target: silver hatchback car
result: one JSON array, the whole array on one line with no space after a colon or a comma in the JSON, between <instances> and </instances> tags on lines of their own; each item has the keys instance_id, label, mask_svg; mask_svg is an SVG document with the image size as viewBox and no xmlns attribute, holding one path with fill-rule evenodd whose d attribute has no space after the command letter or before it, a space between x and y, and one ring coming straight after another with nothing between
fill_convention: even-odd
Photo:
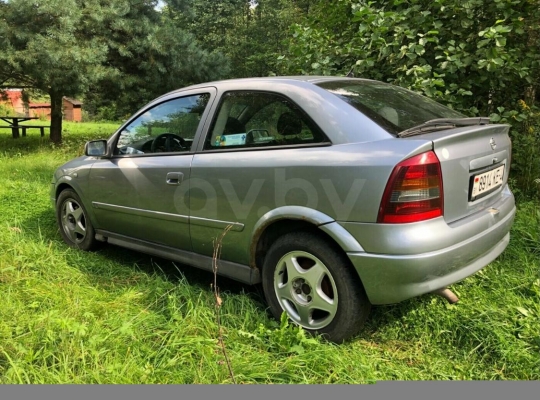
<instances>
[{"instance_id":1,"label":"silver hatchback car","mask_svg":"<svg viewBox=\"0 0 540 400\"><path fill-rule=\"evenodd\" d=\"M301 76L230 80L196 85L162 95L138 111L107 140L88 142L83 155L57 168L50 188L62 237L71 246L88 251L103 241L212 271L212 258L217 239L222 238L218 273L251 284L262 284L271 313L278 318L283 312L308 331L322 334L339 343L360 331L372 305L396 303L415 296L435 292L457 301L447 287L488 265L506 248L515 212L514 198L507 184L511 154L508 125L490 124L486 118L468 118L423 96L396 86L370 80L349 78Z\"/></svg>"}]
</instances>

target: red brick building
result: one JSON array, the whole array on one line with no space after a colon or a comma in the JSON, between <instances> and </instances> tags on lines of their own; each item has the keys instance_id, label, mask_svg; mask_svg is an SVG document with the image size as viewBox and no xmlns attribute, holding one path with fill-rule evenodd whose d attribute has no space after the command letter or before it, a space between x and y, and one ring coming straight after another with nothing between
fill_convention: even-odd
<instances>
[{"instance_id":1,"label":"red brick building","mask_svg":"<svg viewBox=\"0 0 540 400\"><path fill-rule=\"evenodd\" d=\"M50 103L33 103L31 102L26 105L24 104L22 96L22 89L7 89L0 92L0 103L3 103L14 109L15 113L29 115L27 116L45 118L50 120L51 110ZM82 107L83 103L75 99L64 97L63 100L63 109L64 115L63 119L67 121L82 121Z\"/></svg>"},{"instance_id":2,"label":"red brick building","mask_svg":"<svg viewBox=\"0 0 540 400\"><path fill-rule=\"evenodd\" d=\"M41 118L43 117L50 120L51 108L49 103L29 103L28 106L28 115L32 117L37 117Z\"/></svg>"},{"instance_id":3,"label":"red brick building","mask_svg":"<svg viewBox=\"0 0 540 400\"><path fill-rule=\"evenodd\" d=\"M8 89L0 91L0 103L4 104L14 109L15 113L19 113L24 114L26 110L24 104L22 97L22 89Z\"/></svg>"}]
</instances>

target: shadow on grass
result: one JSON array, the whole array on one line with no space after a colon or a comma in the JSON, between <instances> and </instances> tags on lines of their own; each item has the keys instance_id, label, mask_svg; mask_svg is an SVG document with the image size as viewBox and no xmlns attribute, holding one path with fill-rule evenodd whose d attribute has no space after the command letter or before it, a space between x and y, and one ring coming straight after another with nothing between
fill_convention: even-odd
<instances>
[{"instance_id":1,"label":"shadow on grass","mask_svg":"<svg viewBox=\"0 0 540 400\"><path fill-rule=\"evenodd\" d=\"M113 245L104 244L98 252L101 257L120 265L124 265L128 269L136 266L137 269L151 276L157 275L170 282L177 282L185 278L191 285L195 285L205 290L212 291L211 286L214 280L214 276L212 272L206 271L198 268L128 249ZM217 284L221 291L224 291L235 294L248 293L257 294L256 285L249 285L218 275L217 280Z\"/></svg>"},{"instance_id":2,"label":"shadow on grass","mask_svg":"<svg viewBox=\"0 0 540 400\"><path fill-rule=\"evenodd\" d=\"M432 295L425 295L403 301L397 304L383 305L373 306L368 319L363 329L357 337L357 339L362 339L379 343L387 342L387 340L378 337L378 333L383 329L391 325L401 325L404 317L418 309L421 304L430 301Z\"/></svg>"},{"instance_id":3,"label":"shadow on grass","mask_svg":"<svg viewBox=\"0 0 540 400\"><path fill-rule=\"evenodd\" d=\"M54 212L52 208L29 220L23 221L25 234L29 240L37 240L38 225L40 238L47 243L52 242L61 251L65 250L64 256L68 264L89 276L92 282L105 290L116 290L120 287L128 287L134 284L133 277L134 269L150 276L158 276L167 281L174 283L184 279L191 285L209 293L213 292L211 286L214 279L213 273L193 267L128 249L104 243L98 250L89 253L69 248L63 241L55 221ZM430 301L430 294L394 305L373 307L364 329L356 338L378 343L387 341L378 335L379 331L390 325L400 325L404 317L419 307L423 302ZM256 302L261 311L268 312L261 285L249 285L221 276L217 276L217 285L222 293L239 294L248 295L250 299ZM107 276L111 276L110 271L107 266L111 264L121 267L113 271L123 275L114 280L114 285L109 284Z\"/></svg>"},{"instance_id":4,"label":"shadow on grass","mask_svg":"<svg viewBox=\"0 0 540 400\"><path fill-rule=\"evenodd\" d=\"M49 148L51 144L47 135L43 137L32 135L15 139L11 135L11 131L4 129L0 129L0 154L10 157L35 152L44 148Z\"/></svg>"},{"instance_id":5,"label":"shadow on grass","mask_svg":"<svg viewBox=\"0 0 540 400\"><path fill-rule=\"evenodd\" d=\"M96 250L88 253L83 251L69 248L62 239L56 221L53 208L49 211L44 211L32 219L23 221L24 233L30 240L35 240L39 237L46 242L52 242L60 249L66 249L65 258L68 264L89 275L96 284L106 288L111 286L104 283L104 276L108 276L108 272L103 265L111 263L120 266L119 272L125 267L126 280L119 279L115 281L115 286L122 285L129 286L131 282L129 278L132 274L134 268L150 276L156 275L170 282L177 282L185 278L191 285L195 285L204 290L210 292L214 277L213 273L183 264L121 247L104 243ZM243 293L253 297L263 302L262 291L258 285L249 285L218 275L217 284L221 292L226 292L234 294L239 294ZM80 262L85 255L89 257L88 262Z\"/></svg>"}]
</instances>

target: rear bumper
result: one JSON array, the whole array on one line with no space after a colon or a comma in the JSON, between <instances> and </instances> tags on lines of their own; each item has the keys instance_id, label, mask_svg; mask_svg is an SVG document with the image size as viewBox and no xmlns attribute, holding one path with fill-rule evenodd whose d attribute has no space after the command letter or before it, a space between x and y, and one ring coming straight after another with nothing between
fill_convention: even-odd
<instances>
[{"instance_id":1,"label":"rear bumper","mask_svg":"<svg viewBox=\"0 0 540 400\"><path fill-rule=\"evenodd\" d=\"M508 245L510 237L509 233L514 219L516 210L513 195L500 200L499 206L506 211L494 216L486 210L478 216L473 217L468 221L462 221L454 226L448 225L441 219L440 231L436 230L425 232L425 234L435 236L449 236L460 237L459 232L470 232L470 224L478 225L490 219L490 224L485 224L483 229L461 241L450 245L441 237L440 243L446 244L439 249L413 254L411 250L422 248L421 245L408 248L406 254L392 254L393 246L388 246L388 254L365 252L348 252L347 254L363 283L367 294L372 304L391 304L434 291L457 282L473 274L487 265L500 255ZM432 237L426 238L426 242L433 242ZM422 243L423 236L415 239ZM401 242L397 247L403 250Z\"/></svg>"}]
</instances>

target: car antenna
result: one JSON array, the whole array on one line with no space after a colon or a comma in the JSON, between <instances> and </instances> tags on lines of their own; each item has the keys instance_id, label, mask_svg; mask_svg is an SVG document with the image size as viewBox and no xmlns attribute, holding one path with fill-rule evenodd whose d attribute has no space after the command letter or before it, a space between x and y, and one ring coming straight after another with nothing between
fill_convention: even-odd
<instances>
[{"instance_id":1,"label":"car antenna","mask_svg":"<svg viewBox=\"0 0 540 400\"><path fill-rule=\"evenodd\" d=\"M353 66L346 76L347 77L354 77L354 71L353 73L354 67L355 66Z\"/></svg>"}]
</instances>

